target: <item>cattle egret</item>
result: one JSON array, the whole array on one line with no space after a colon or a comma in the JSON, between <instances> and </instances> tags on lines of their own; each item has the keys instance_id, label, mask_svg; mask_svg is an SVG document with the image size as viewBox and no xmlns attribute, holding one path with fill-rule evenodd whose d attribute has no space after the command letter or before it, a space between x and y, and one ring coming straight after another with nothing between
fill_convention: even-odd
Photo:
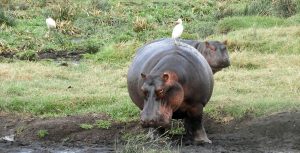
<instances>
[{"instance_id":1,"label":"cattle egret","mask_svg":"<svg viewBox=\"0 0 300 153\"><path fill-rule=\"evenodd\" d=\"M55 20L50 17L49 16L46 20L46 23L49 30L51 29L55 29L56 28L56 24Z\"/></svg>"},{"instance_id":2,"label":"cattle egret","mask_svg":"<svg viewBox=\"0 0 300 153\"><path fill-rule=\"evenodd\" d=\"M46 20L46 23L48 28L48 32L46 33L46 37L48 37L51 29L55 29L56 28L56 24L55 20L50 17L49 16Z\"/></svg>"},{"instance_id":3,"label":"cattle egret","mask_svg":"<svg viewBox=\"0 0 300 153\"><path fill-rule=\"evenodd\" d=\"M177 43L176 39L180 37L182 33L184 28L183 27L182 23L182 19L178 19L176 22L176 26L174 28L172 34L172 38L174 39L176 46L177 44Z\"/></svg>"}]
</instances>

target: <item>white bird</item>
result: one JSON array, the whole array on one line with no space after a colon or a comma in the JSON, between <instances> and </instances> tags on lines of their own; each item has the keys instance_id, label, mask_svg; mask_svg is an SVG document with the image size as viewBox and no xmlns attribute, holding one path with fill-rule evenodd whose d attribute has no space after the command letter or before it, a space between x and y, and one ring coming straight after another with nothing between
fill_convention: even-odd
<instances>
[{"instance_id":1,"label":"white bird","mask_svg":"<svg viewBox=\"0 0 300 153\"><path fill-rule=\"evenodd\" d=\"M56 24L55 20L50 17L49 16L46 20L47 28L48 26L48 31L45 36L46 37L48 37L51 29L55 29L56 28Z\"/></svg>"},{"instance_id":2,"label":"white bird","mask_svg":"<svg viewBox=\"0 0 300 153\"><path fill-rule=\"evenodd\" d=\"M179 18L176 22L177 23L173 30L172 34L172 38L174 39L176 46L177 44L177 43L176 39L180 37L182 33L184 28L183 27L182 23L182 19Z\"/></svg>"},{"instance_id":3,"label":"white bird","mask_svg":"<svg viewBox=\"0 0 300 153\"><path fill-rule=\"evenodd\" d=\"M49 30L51 29L55 29L56 28L56 24L55 20L50 17L49 16L46 20L46 23Z\"/></svg>"}]
</instances>

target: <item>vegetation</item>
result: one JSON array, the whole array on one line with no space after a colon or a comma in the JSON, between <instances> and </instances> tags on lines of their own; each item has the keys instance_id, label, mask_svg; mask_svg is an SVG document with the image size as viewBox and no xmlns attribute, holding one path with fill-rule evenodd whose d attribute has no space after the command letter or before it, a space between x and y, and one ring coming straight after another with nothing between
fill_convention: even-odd
<instances>
[{"instance_id":1,"label":"vegetation","mask_svg":"<svg viewBox=\"0 0 300 153\"><path fill-rule=\"evenodd\" d=\"M89 130L93 128L94 126L90 124L89 124L84 123L79 125L80 127L81 128L87 130Z\"/></svg>"},{"instance_id":2,"label":"vegetation","mask_svg":"<svg viewBox=\"0 0 300 153\"><path fill-rule=\"evenodd\" d=\"M130 134L126 133L128 134L124 134L123 139L126 140L127 144L123 146L120 147L116 146L116 150L117 152L132 153L146 152L149 153L175 153L180 152L179 148L172 149L172 143L169 141L167 140L171 139L165 136L162 136L151 139L150 140L150 135L154 133L148 133L147 135L138 133Z\"/></svg>"},{"instance_id":3,"label":"vegetation","mask_svg":"<svg viewBox=\"0 0 300 153\"><path fill-rule=\"evenodd\" d=\"M38 130L37 135L39 138L43 138L47 136L49 134L47 130Z\"/></svg>"},{"instance_id":4,"label":"vegetation","mask_svg":"<svg viewBox=\"0 0 300 153\"><path fill-rule=\"evenodd\" d=\"M225 122L229 120L252 116L261 116L276 112L300 109L300 75L299 71L300 45L300 5L298 0L268 0L264 1L254 0L186 0L166 0L162 1L152 0L146 2L141 0L122 1L118 0L75 0L27 1L26 3L19 0L0 0L1 4L0 17L0 55L11 53L15 56L11 59L0 58L0 111L31 114L46 117L61 116L94 112L103 112L111 116L113 120L122 121L138 120L139 110L131 101L127 92L126 76L128 67L137 48L152 40L170 36L174 21L181 17L185 28L182 38L204 40L228 40L228 48L231 60L231 67L215 74L215 85L213 95L205 109L205 113L217 120ZM62 59L38 61L38 53L48 50L59 51L85 51L84 58L78 61L67 60L68 66L60 66ZM57 29L51 31L49 37L44 37L48 30L45 24L45 20L49 15L57 21ZM92 126L103 128L110 128L110 121L99 121ZM179 133L183 130L178 128L174 133ZM130 150L136 148L126 148Z\"/></svg>"},{"instance_id":5,"label":"vegetation","mask_svg":"<svg viewBox=\"0 0 300 153\"><path fill-rule=\"evenodd\" d=\"M105 129L109 129L111 126L111 122L110 121L102 120L96 120L96 121L95 125L99 128Z\"/></svg>"}]
</instances>

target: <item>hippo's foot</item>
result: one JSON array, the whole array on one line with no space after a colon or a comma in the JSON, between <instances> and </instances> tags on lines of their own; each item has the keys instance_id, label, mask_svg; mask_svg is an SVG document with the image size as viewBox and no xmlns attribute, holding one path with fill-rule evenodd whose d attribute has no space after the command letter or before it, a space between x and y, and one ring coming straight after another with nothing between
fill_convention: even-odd
<instances>
[{"instance_id":1,"label":"hippo's foot","mask_svg":"<svg viewBox=\"0 0 300 153\"><path fill-rule=\"evenodd\" d=\"M202 129L197 130L195 134L194 141L195 144L203 144L207 143L211 144L212 142L212 141L208 139L207 135L204 128L200 128Z\"/></svg>"},{"instance_id":2,"label":"hippo's foot","mask_svg":"<svg viewBox=\"0 0 300 153\"><path fill-rule=\"evenodd\" d=\"M206 137L207 138L201 138L187 139L184 140L184 145L188 146L191 145L201 145L210 144L213 142L210 140Z\"/></svg>"}]
</instances>

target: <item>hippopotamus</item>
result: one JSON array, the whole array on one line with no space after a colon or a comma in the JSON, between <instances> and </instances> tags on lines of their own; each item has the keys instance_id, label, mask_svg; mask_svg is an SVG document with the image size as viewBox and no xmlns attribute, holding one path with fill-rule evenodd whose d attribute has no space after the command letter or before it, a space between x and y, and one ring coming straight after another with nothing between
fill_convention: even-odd
<instances>
[{"instance_id":1,"label":"hippopotamus","mask_svg":"<svg viewBox=\"0 0 300 153\"><path fill-rule=\"evenodd\" d=\"M208 41L202 42L193 40L189 40L181 39L180 41L190 45L192 46L200 52L205 58L209 64L214 74L219 71L226 67L230 66L230 62L228 53L226 45L227 45L227 40L223 41L225 42L215 41Z\"/></svg>"},{"instance_id":2,"label":"hippopotamus","mask_svg":"<svg viewBox=\"0 0 300 153\"><path fill-rule=\"evenodd\" d=\"M140 116L142 127L146 128L148 127L164 129L170 127L171 119L183 119L186 133L186 137L188 141L196 143L211 143L206 134L203 123L203 109L210 99L211 95L212 95L214 82L212 69L206 59L201 55L197 49L187 44L180 42L174 44L174 39L163 39L163 40L151 42L138 49L138 50L128 70L127 81L129 95L135 105L137 105L141 111Z\"/></svg>"}]
</instances>

